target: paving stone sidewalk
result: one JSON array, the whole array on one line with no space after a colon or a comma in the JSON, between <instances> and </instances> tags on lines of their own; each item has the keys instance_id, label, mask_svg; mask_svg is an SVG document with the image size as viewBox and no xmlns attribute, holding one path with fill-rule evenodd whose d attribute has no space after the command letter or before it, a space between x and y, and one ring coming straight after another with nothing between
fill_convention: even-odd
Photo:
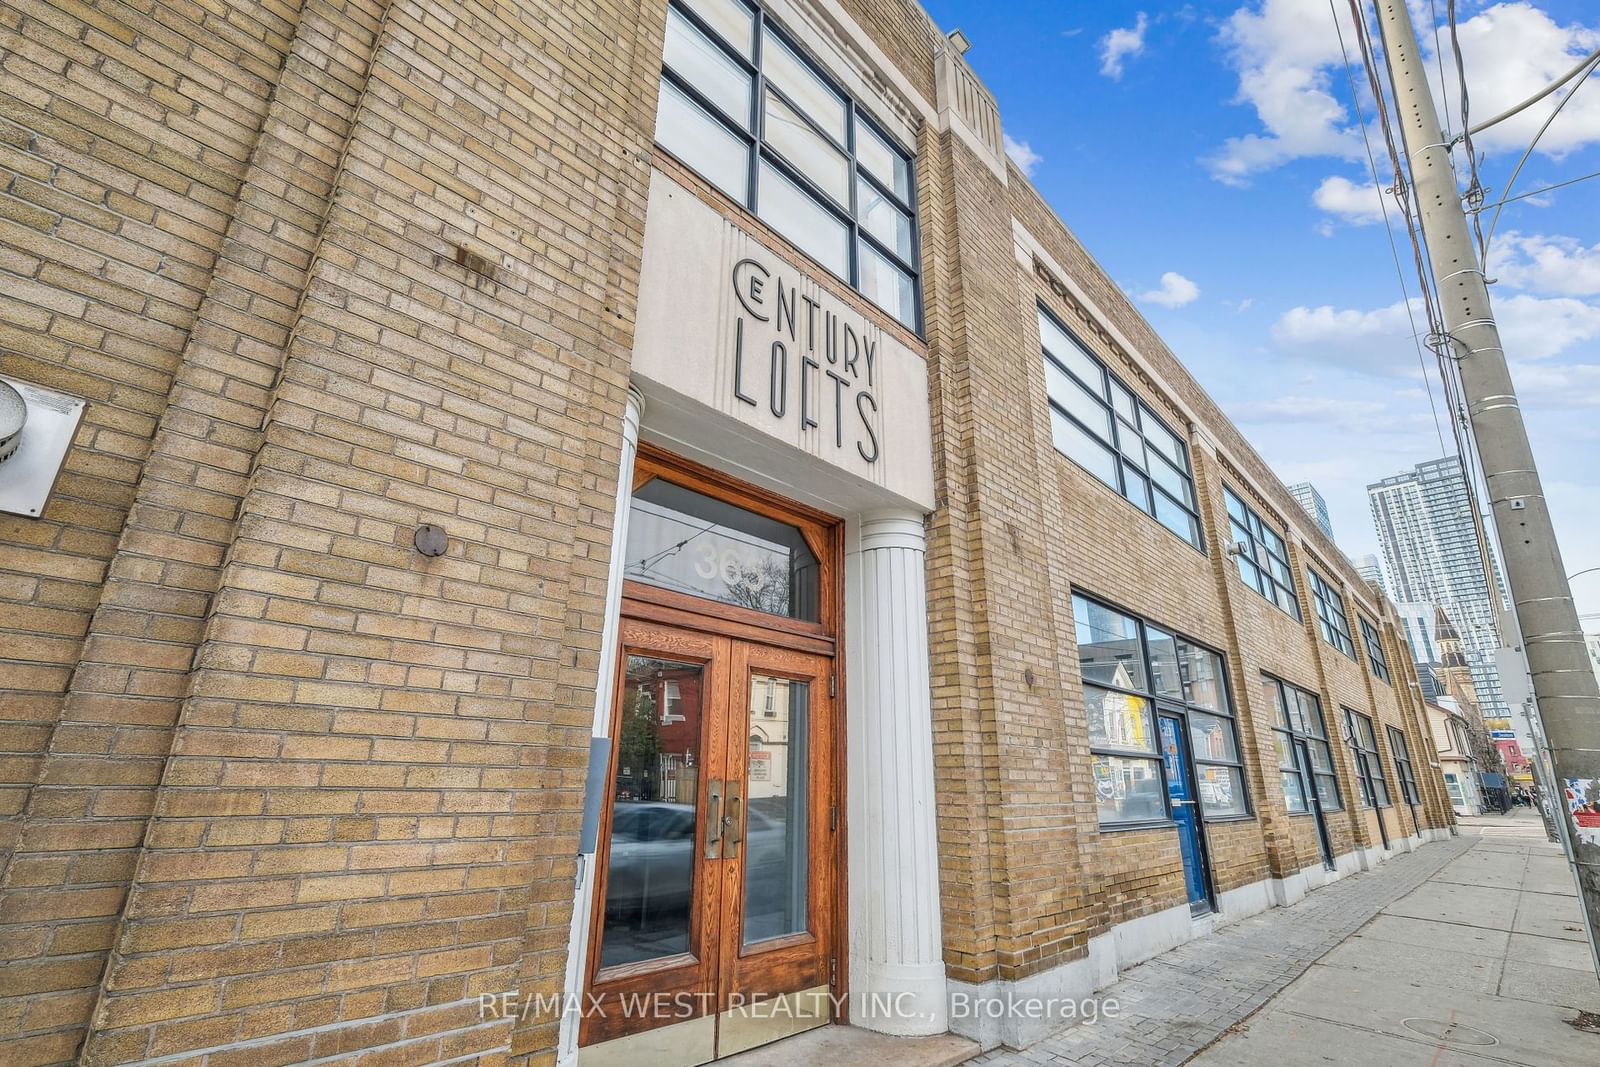
<instances>
[{"instance_id":1,"label":"paving stone sidewalk","mask_svg":"<svg viewBox=\"0 0 1600 1067\"><path fill-rule=\"evenodd\" d=\"M1354 874L1315 891L1294 907L1274 909L1229 925L1133 968L1099 995L1120 1002L1120 1017L1067 1028L1021 1052L999 1049L968 1062L979 1064L1069 1064L1091 1067L1114 1064L1177 1065L1189 1060L1278 994L1392 903L1412 893L1484 839L1466 831L1459 837L1424 846L1416 852L1397 856L1372 871Z\"/></svg>"}]
</instances>

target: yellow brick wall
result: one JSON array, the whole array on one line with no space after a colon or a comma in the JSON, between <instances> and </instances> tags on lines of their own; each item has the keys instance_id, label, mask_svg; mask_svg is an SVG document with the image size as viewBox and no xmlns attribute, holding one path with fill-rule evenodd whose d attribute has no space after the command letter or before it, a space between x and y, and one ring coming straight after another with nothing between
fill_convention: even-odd
<instances>
[{"instance_id":1,"label":"yellow brick wall","mask_svg":"<svg viewBox=\"0 0 1600 1067\"><path fill-rule=\"evenodd\" d=\"M642 239L665 2L254 0L236 4L0 1L0 371L88 397L88 419L42 520L0 519L0 1061L112 1063L186 1054L190 1063L349 1057L402 1042L414 1058L554 1059L553 1017L477 1027L476 993L560 991ZM945 956L956 979L1018 978L1075 958L1114 924L1184 903L1181 860L1173 831L1098 832L1070 604L1073 588L1096 594L1225 652L1255 817L1208 831L1219 891L1317 862L1310 821L1283 813L1263 670L1322 694L1334 738L1342 701L1409 731L1430 826L1449 824L1449 802L1428 772L1420 706L1407 686L1391 692L1316 638L1303 585L1307 557L1381 620L1397 681L1409 670L1392 623L1322 536L1298 523L1295 553L1308 620L1299 624L1243 586L1223 553L1223 483L1284 526L1296 505L1014 167L1005 184L963 138L923 125L916 146L937 506L929 521L928 595ZM1198 553L1053 450L1033 310L1041 300L1085 334L1101 356L1180 432L1185 405L1224 454L1193 450L1207 549ZM934 101L937 31L914 3L844 3L913 90ZM1100 309L1092 315L1015 258L1015 217ZM1347 810L1329 820L1339 852L1373 840L1344 767ZM426 560L410 548L419 522L444 526L450 551ZM1114 327L1155 371L1142 375L1108 335Z\"/></svg>"}]
</instances>

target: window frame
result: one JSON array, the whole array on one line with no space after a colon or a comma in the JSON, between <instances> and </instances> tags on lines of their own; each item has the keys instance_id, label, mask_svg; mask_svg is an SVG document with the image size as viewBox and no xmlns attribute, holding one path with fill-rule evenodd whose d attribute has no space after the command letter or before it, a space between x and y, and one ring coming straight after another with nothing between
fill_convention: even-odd
<instances>
[{"instance_id":1,"label":"window frame","mask_svg":"<svg viewBox=\"0 0 1600 1067\"><path fill-rule=\"evenodd\" d=\"M1206 554L1206 538L1192 461L1192 450L1184 435L1177 433L1135 390L1131 388L1060 319L1040 301L1035 305L1039 318L1047 318L1098 372L1099 384L1086 381L1068 363L1064 355L1054 355L1046 345L1044 329L1039 329L1040 358L1086 392L1106 416L1106 434L1091 426L1052 396L1046 379L1047 414L1062 417L1110 454L1116 481L1110 482L1074 455L1057 446L1056 451L1078 465L1156 523L1200 553ZM1190 502L1181 501L1149 472L1159 463L1174 472L1187 488ZM1184 536L1160 518L1158 500L1175 507L1189 519L1194 537ZM1181 451L1181 469L1153 440L1146 428L1147 420L1169 437ZM1118 388L1132 399L1132 420L1117 408L1115 397ZM1132 495L1135 477L1142 483L1144 505ZM1133 447L1143 450L1145 458L1142 465L1133 458ZM1123 442L1124 425L1130 428L1136 442Z\"/></svg>"},{"instance_id":2,"label":"window frame","mask_svg":"<svg viewBox=\"0 0 1600 1067\"><path fill-rule=\"evenodd\" d=\"M1373 717L1344 705L1342 709L1347 729L1346 742L1355 757L1355 769L1362 807L1376 809L1393 807L1393 796L1383 769L1378 743L1377 727ZM1361 733L1357 728L1357 723L1365 723L1366 736L1371 738L1371 748L1367 747ZM1382 801L1375 800L1381 791Z\"/></svg>"},{"instance_id":3,"label":"window frame","mask_svg":"<svg viewBox=\"0 0 1600 1067\"><path fill-rule=\"evenodd\" d=\"M1396 725L1384 724L1395 766L1397 779L1404 802L1412 808L1421 804L1419 785L1415 775L1415 769L1409 751L1409 747L1403 732Z\"/></svg>"},{"instance_id":4,"label":"window frame","mask_svg":"<svg viewBox=\"0 0 1600 1067\"><path fill-rule=\"evenodd\" d=\"M1298 776L1307 801L1305 809L1297 811L1287 806L1287 793L1285 799L1287 813L1292 816L1315 814L1311 806L1311 790L1317 789L1317 778L1328 778L1332 783L1335 803L1331 806L1323 802L1318 792L1318 803L1324 813L1345 810L1342 788L1332 756L1332 747L1326 732L1326 721L1320 697L1316 694L1263 671L1262 678L1275 687L1277 706L1275 710L1273 730L1289 739L1296 766L1291 770L1279 765L1280 774L1294 773ZM1320 734L1308 732L1297 725L1297 716L1289 714L1288 699L1290 691L1310 699L1315 708ZM1293 747L1296 740L1305 741L1309 753L1312 745L1320 745L1327 756L1331 770L1327 772L1317 771L1314 760L1310 766L1301 767L1297 748Z\"/></svg>"},{"instance_id":5,"label":"window frame","mask_svg":"<svg viewBox=\"0 0 1600 1067\"><path fill-rule=\"evenodd\" d=\"M747 147L745 200L741 201L720 189L827 273L839 279L896 322L923 338L925 326L920 218L917 208L916 158L829 75L762 5L744 0L726 0L751 12L751 56L744 56L695 10L679 0L668 0L668 18L679 15L751 79L749 126L741 128L687 76L670 67L662 50L660 77L685 95L692 104ZM809 200L846 227L846 276L841 276L805 251L760 211L761 164L771 166ZM842 203L813 181L798 164L792 163L765 137L766 103L769 92L799 117L809 130L845 157L847 165L847 197ZM845 135L842 142L768 76L763 64L763 50L768 32L844 105ZM862 288L861 247L863 243L909 277L912 293L912 322L904 322L897 312L880 304ZM908 215L911 227L909 260L868 230L859 216L862 181ZM908 196L902 197L857 161L857 131L862 125L906 164ZM676 154L672 157L697 174L700 170Z\"/></svg>"},{"instance_id":6,"label":"window frame","mask_svg":"<svg viewBox=\"0 0 1600 1067\"><path fill-rule=\"evenodd\" d=\"M1095 595L1074 588L1071 598L1131 620L1136 628L1146 689L1133 689L1083 678L1080 660L1080 683L1086 693L1090 688L1140 698L1148 704L1153 748L1150 753L1126 747L1089 742L1089 754L1131 759L1147 759L1162 765L1160 771L1165 818L1099 823L1100 832L1114 832L1176 825L1166 784L1164 760L1159 741L1159 716L1164 708L1182 718L1187 753L1193 765L1231 767L1238 771L1243 813L1209 814L1199 795L1194 798L1202 823L1246 821L1257 818L1250 793L1241 739L1225 654ZM1152 628L1172 637L1175 643L1199 649L1218 657L1221 709L1212 709L1192 701L1188 677L1181 669L1183 657L1179 654L1181 699L1156 692L1149 634ZM1189 712L1207 715L1224 720L1232 732L1235 761L1197 757L1189 726ZM1085 695L1084 706L1087 714L1088 701ZM1077 611L1074 603L1075 631ZM1198 792L1198 774L1194 775Z\"/></svg>"},{"instance_id":7,"label":"window frame","mask_svg":"<svg viewBox=\"0 0 1600 1067\"><path fill-rule=\"evenodd\" d=\"M1324 641L1354 661L1357 657L1354 640L1350 630L1348 610L1341 592L1333 587L1311 566L1307 570L1319 633Z\"/></svg>"},{"instance_id":8,"label":"window frame","mask_svg":"<svg viewBox=\"0 0 1600 1067\"><path fill-rule=\"evenodd\" d=\"M1376 626L1358 611L1357 618L1362 635L1362 639L1372 674L1387 685L1393 686L1392 676L1382 644L1381 635Z\"/></svg>"},{"instance_id":9,"label":"window frame","mask_svg":"<svg viewBox=\"0 0 1600 1067\"><path fill-rule=\"evenodd\" d=\"M1294 583L1294 568L1289 559L1287 537L1265 521L1258 512L1247 503L1242 495L1224 483L1224 501L1229 520L1230 544L1234 542L1231 534L1244 533L1249 552L1235 555L1240 580L1277 608L1298 621L1303 621L1304 616ZM1281 565L1289 577L1288 585L1268 566L1262 566L1261 555ZM1268 596L1267 587L1286 593L1295 610L1290 612L1276 596ZM1263 533L1271 533L1284 548L1281 554L1273 550ZM1241 523L1230 504L1236 505L1246 518ZM1246 567L1255 579L1247 576Z\"/></svg>"}]
</instances>

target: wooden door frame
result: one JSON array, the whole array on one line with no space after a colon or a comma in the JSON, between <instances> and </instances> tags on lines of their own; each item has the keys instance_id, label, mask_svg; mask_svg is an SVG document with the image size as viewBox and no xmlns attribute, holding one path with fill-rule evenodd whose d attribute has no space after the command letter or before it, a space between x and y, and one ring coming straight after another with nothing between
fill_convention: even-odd
<instances>
[{"instance_id":1,"label":"wooden door frame","mask_svg":"<svg viewBox=\"0 0 1600 1067\"><path fill-rule=\"evenodd\" d=\"M619 626L615 639L621 649L628 620L698 632L711 637L773 646L831 658L831 706L834 803L838 810L837 829L832 831L834 884L831 914L831 953L838 965L829 987L836 1024L849 1022L848 881L848 808L844 633L844 573L845 521L642 441L638 447L632 482L634 492L656 477L797 527L819 564L819 607L817 623L785 618L653 586L624 577ZM605 872L597 849L589 890L592 900L582 994L591 993L598 969L604 921ZM617 736L627 656L618 654L612 684L611 738ZM608 801L600 814L599 841L609 841L612 806ZM618 753L613 743L606 781L614 783ZM625 545L613 545L613 557L625 552ZM697 829L696 855L703 846ZM703 776L698 802L703 805Z\"/></svg>"},{"instance_id":2,"label":"wooden door frame","mask_svg":"<svg viewBox=\"0 0 1600 1067\"><path fill-rule=\"evenodd\" d=\"M697 903L690 913L689 942L693 953L702 934L707 905L706 890L715 889L719 899L714 909L720 913L721 878L714 878L702 869L707 786L714 775L707 772L707 749L717 751L716 734L724 715L719 703L723 701L727 682L720 675L728 669L726 660L718 667L718 647L727 641L710 634L693 634L709 642L705 653L680 653L683 660L702 663L704 670L700 709L702 746L701 772L696 781L696 820L691 866ZM587 952L581 971L584 977L583 997L592 996L601 967L614 805L609 797L602 807L589 889L594 901L590 910ZM617 635L619 650L613 684L611 738L619 737L622 712L622 694L626 685L629 618L622 618ZM615 990L616 996L681 993L679 985L659 986L668 968L635 964L636 974L626 971L611 981L641 980L652 983L644 988ZM714 979L722 957L709 945L700 945L705 951L699 962ZM605 1027L586 1011L580 1019L579 1041L582 1045L596 1027ZM614 783L620 754L619 745L612 744L607 773L608 791ZM659 626L649 620L637 620L642 627ZM621 1037L627 1034L607 1034L600 1041Z\"/></svg>"}]
</instances>

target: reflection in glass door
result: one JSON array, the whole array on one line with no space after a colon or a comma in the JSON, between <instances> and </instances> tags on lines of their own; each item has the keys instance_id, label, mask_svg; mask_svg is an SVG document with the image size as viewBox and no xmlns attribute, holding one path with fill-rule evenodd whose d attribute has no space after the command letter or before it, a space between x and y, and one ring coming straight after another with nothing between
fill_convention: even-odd
<instances>
[{"instance_id":1,"label":"reflection in glass door","mask_svg":"<svg viewBox=\"0 0 1600 1067\"><path fill-rule=\"evenodd\" d=\"M805 931L807 920L808 761L810 684L805 681L754 673L750 676L749 745L747 768L748 814L742 942L746 945Z\"/></svg>"},{"instance_id":2,"label":"reflection in glass door","mask_svg":"<svg viewBox=\"0 0 1600 1067\"><path fill-rule=\"evenodd\" d=\"M601 958L602 968L682 954L690 950L690 916L694 903L694 850L701 748L703 665L630 654L626 663L616 757Z\"/></svg>"},{"instance_id":3,"label":"reflection in glass door","mask_svg":"<svg viewBox=\"0 0 1600 1067\"><path fill-rule=\"evenodd\" d=\"M704 1062L831 1021L830 985L833 936L834 823L818 823L815 813L834 811L831 747L833 724L827 657L626 619L614 728L611 792L597 857L598 901L588 975L595 1006L584 1017L579 1041L586 1046L674 1026L648 1040L669 1042L675 1061Z\"/></svg>"}]
</instances>

